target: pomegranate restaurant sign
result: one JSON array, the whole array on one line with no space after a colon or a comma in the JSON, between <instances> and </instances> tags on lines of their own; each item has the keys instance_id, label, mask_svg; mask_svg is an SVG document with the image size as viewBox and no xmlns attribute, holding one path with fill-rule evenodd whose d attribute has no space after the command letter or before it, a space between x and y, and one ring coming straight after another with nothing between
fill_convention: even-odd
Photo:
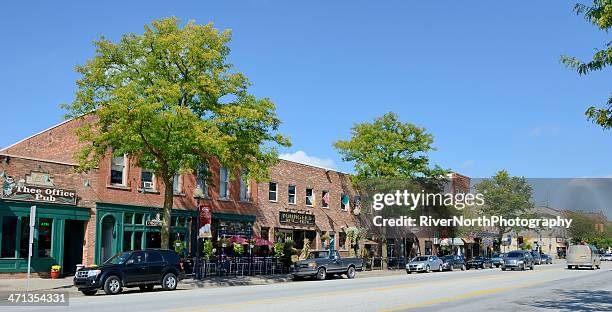
<instances>
[{"instance_id":1,"label":"pomegranate restaurant sign","mask_svg":"<svg viewBox=\"0 0 612 312\"><path fill-rule=\"evenodd\" d=\"M71 190L62 189L51 186L39 186L23 184L9 184L5 183L2 193L2 198L4 199L22 201L49 203L57 204L76 205L76 192Z\"/></svg>"},{"instance_id":2,"label":"pomegranate restaurant sign","mask_svg":"<svg viewBox=\"0 0 612 312\"><path fill-rule=\"evenodd\" d=\"M280 211L279 216L279 222L283 224L287 224L287 223L291 224L312 225L316 224L315 223L315 216L312 214L305 214L287 211Z\"/></svg>"}]
</instances>

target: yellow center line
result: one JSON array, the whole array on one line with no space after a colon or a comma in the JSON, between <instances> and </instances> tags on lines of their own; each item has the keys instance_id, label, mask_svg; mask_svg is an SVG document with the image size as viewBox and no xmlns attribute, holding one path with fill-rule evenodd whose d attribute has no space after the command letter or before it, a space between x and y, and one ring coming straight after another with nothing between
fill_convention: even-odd
<instances>
[{"instance_id":1,"label":"yellow center line","mask_svg":"<svg viewBox=\"0 0 612 312\"><path fill-rule=\"evenodd\" d=\"M171 312L182 312L199 311L218 308L228 309L233 308L243 308L248 305L265 304L270 304L279 303L285 301L293 301L302 299L317 298L322 297L319 291L318 293L295 295L273 298L261 299L257 299L232 303L224 303L207 305L195 307L172 309ZM371 291L383 292L415 287L457 283L457 280L446 280L426 281L421 282L388 286L384 287L374 287L350 290L326 292L324 294L325 297L348 295L353 295L358 292L373 292ZM470 276L461 280L462 285L468 282L479 282L485 280L509 280L516 275L509 274L508 275L478 276ZM534 271L521 272L520 274L532 274L545 271L558 270L561 268L547 268Z\"/></svg>"}]
</instances>

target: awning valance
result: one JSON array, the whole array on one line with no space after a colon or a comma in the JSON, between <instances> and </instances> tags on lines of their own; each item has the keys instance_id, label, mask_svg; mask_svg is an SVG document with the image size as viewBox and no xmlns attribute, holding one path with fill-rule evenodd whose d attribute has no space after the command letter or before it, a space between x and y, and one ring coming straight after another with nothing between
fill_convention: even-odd
<instances>
[{"instance_id":1,"label":"awning valance","mask_svg":"<svg viewBox=\"0 0 612 312\"><path fill-rule=\"evenodd\" d=\"M463 240L459 238L445 238L440 241L440 245L443 246L463 246L464 244Z\"/></svg>"}]
</instances>

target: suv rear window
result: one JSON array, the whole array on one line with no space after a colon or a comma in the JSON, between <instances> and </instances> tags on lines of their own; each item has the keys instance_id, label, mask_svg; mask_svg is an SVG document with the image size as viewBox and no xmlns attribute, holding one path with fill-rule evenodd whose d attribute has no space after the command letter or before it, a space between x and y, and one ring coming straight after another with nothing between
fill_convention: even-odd
<instances>
[{"instance_id":1,"label":"suv rear window","mask_svg":"<svg viewBox=\"0 0 612 312\"><path fill-rule=\"evenodd\" d=\"M165 261L171 264L174 264L179 263L179 256L176 252L168 250L163 252L162 253Z\"/></svg>"}]
</instances>

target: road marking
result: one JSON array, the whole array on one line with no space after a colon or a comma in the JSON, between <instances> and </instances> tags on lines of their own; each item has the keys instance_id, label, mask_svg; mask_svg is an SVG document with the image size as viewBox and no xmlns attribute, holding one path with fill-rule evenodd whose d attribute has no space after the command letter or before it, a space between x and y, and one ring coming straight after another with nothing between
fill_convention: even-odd
<instances>
[{"instance_id":1,"label":"road marking","mask_svg":"<svg viewBox=\"0 0 612 312\"><path fill-rule=\"evenodd\" d=\"M444 303L485 295L507 291L536 285L546 283L543 281L538 281L540 282L527 283L513 286L497 288L487 289L458 295L445 298L435 299L429 300L414 304L409 304L383 310L380 312L391 312L419 308L436 304Z\"/></svg>"},{"instance_id":2,"label":"road marking","mask_svg":"<svg viewBox=\"0 0 612 312\"><path fill-rule=\"evenodd\" d=\"M168 311L175 312L180 312L201 311L211 309L221 309L244 308L248 305L267 304L272 304L281 302L312 298L321 298L322 293L326 297L346 295L349 294L353 295L357 292L370 292L374 291L383 292L414 287L456 283L458 281L454 279L452 280L436 280L434 281L424 280L420 282L405 284L401 284L383 287L374 287L340 291L324 292L317 292L309 294L286 296L274 298L257 299L232 303L223 303L184 308L173 309ZM463 283L468 282L479 282L485 280L492 280L505 279L512 280L507 277L517 277L513 274L500 274L487 276L472 275L462 280ZM546 269L535 270L518 273L522 275L562 269L563 268L544 268Z\"/></svg>"}]
</instances>

